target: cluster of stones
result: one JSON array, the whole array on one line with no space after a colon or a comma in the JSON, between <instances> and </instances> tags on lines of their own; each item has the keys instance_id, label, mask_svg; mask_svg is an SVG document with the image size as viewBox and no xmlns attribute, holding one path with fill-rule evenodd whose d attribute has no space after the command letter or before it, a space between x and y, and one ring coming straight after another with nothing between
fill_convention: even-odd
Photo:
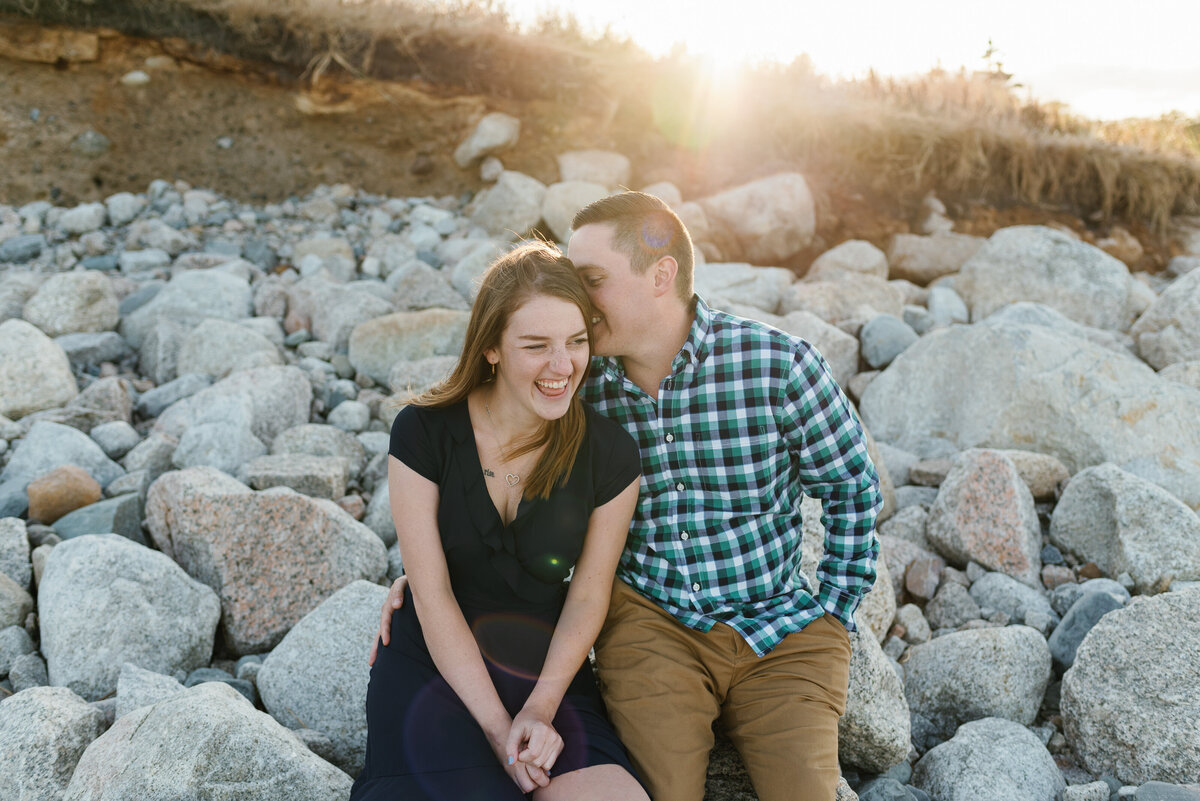
<instances>
[{"instance_id":1,"label":"cluster of stones","mask_svg":"<svg viewBox=\"0 0 1200 801\"><path fill-rule=\"evenodd\" d=\"M239 799L344 798L365 750L367 659L387 581L402 571L385 479L389 424L401 402L445 376L461 346L475 279L494 257L532 230L565 242L574 210L631 182L630 162L618 153L587 151L560 155L561 182L546 186L496 160L520 129L513 119L489 114L455 153L463 167L479 166L489 185L472 198L385 198L338 186L261 208L167 181L67 210L42 203L0 208L0 758L0 798L199 797L236 785ZM845 242L819 256L802 279L776 265L812 244L816 218L804 178L785 173L689 202L669 183L646 187L680 212L697 240L696 289L709 303L814 342L860 409L885 490L878 583L861 605L840 747L845 779L840 799L1030 799L1187 798L1200 773L1200 329L1200 272L1184 257L1171 275L1146 279L1101 250L1050 227L1007 227L986 240L957 234L934 202L922 235L897 235L886 253L863 241ZM823 535L819 504L807 503L804 574L815 579Z\"/></svg>"}]
</instances>

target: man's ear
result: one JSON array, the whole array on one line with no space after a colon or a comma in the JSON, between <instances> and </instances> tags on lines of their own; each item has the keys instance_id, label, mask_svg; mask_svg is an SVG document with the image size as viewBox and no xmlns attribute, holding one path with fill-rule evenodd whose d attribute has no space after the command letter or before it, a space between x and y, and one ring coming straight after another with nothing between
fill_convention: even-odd
<instances>
[{"instance_id":1,"label":"man's ear","mask_svg":"<svg viewBox=\"0 0 1200 801\"><path fill-rule=\"evenodd\" d=\"M662 257L652 265L655 295L660 296L674 291L674 283L679 269L677 261L671 256L667 255Z\"/></svg>"}]
</instances>

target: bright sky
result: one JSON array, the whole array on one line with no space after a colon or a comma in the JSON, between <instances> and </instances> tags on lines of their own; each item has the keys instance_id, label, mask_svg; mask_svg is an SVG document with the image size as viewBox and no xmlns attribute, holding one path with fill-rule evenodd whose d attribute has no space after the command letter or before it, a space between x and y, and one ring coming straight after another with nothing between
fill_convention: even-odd
<instances>
[{"instance_id":1,"label":"bright sky","mask_svg":"<svg viewBox=\"0 0 1200 801\"><path fill-rule=\"evenodd\" d=\"M1200 118L1200 0L1144 0L1140 4L1105 0L779 0L499 0L517 21L533 21L548 10L568 10L589 30L609 29L632 38L655 56L669 52L676 42L683 42L691 53L713 57L722 62L777 60L786 63L802 52L809 56L818 72L835 77L863 76L873 66L881 75L917 75L939 65L948 70L985 68L983 55L990 37L1004 69L1041 100L1060 100L1085 116L1106 120L1132 116L1156 117L1173 109Z\"/></svg>"}]
</instances>

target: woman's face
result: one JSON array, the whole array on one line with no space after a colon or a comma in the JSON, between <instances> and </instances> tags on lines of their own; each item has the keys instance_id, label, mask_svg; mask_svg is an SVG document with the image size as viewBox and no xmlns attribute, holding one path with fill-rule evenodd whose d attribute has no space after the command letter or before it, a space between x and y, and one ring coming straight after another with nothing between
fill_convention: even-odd
<instances>
[{"instance_id":1,"label":"woman's face","mask_svg":"<svg viewBox=\"0 0 1200 801\"><path fill-rule=\"evenodd\" d=\"M562 417L568 410L573 396L587 372L589 360L588 338L583 314L573 302L545 295L534 295L511 314L497 347L485 351L485 357L496 366L496 386L510 415L523 408L532 417L550 420Z\"/></svg>"}]
</instances>

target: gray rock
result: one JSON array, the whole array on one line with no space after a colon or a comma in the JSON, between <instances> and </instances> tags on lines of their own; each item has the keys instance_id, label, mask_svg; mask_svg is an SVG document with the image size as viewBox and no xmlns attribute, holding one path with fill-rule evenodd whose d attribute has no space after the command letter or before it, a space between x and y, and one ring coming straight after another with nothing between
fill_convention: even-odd
<instances>
[{"instance_id":1,"label":"gray rock","mask_svg":"<svg viewBox=\"0 0 1200 801\"><path fill-rule=\"evenodd\" d=\"M108 459L98 445L85 434L73 428L51 422L39 421L32 426L24 439L20 441L7 466L0 474L0 482L12 482L23 489L34 479L66 464L72 464L84 468L103 487L124 472L120 466Z\"/></svg>"},{"instance_id":2,"label":"gray rock","mask_svg":"<svg viewBox=\"0 0 1200 801\"><path fill-rule=\"evenodd\" d=\"M147 544L142 532L143 498L138 492L123 494L82 507L58 519L54 524L55 532L65 540L89 534L116 534L141 545Z\"/></svg>"},{"instance_id":3,"label":"gray rock","mask_svg":"<svg viewBox=\"0 0 1200 801\"><path fill-rule=\"evenodd\" d=\"M117 682L115 718L120 718L135 710L158 702L184 692L186 688L172 676L166 675L141 668L132 663L125 663L121 667Z\"/></svg>"},{"instance_id":4,"label":"gray rock","mask_svg":"<svg viewBox=\"0 0 1200 801\"><path fill-rule=\"evenodd\" d=\"M63 801L99 801L111 798L137 798L143 801L173 801L184 798L237 798L241 801L340 801L349 795L351 779L309 751L294 735L257 710L233 689L223 684L207 683L124 715L89 747L76 767Z\"/></svg>"},{"instance_id":5,"label":"gray rock","mask_svg":"<svg viewBox=\"0 0 1200 801\"><path fill-rule=\"evenodd\" d=\"M1040 326L1022 326L988 320L978 324L940 329L921 338L867 386L859 406L864 422L877 438L924 457L975 447L1027 449L1054 455L1073 473L1106 460L1166 488L1190 506L1200 506L1200 428L1193 425L1200 394L1190 387L1161 379L1143 363L1080 339L1055 333Z\"/></svg>"},{"instance_id":6,"label":"gray rock","mask_svg":"<svg viewBox=\"0 0 1200 801\"><path fill-rule=\"evenodd\" d=\"M367 452L358 438L334 426L305 423L282 432L271 442L271 453L276 455L289 454L298 454L322 457L341 457L347 461L349 476L355 476L362 470L367 458Z\"/></svg>"},{"instance_id":7,"label":"gray rock","mask_svg":"<svg viewBox=\"0 0 1200 801\"><path fill-rule=\"evenodd\" d=\"M111 146L111 141L101 133L89 128L74 138L70 145L71 151L85 157L95 158L107 152Z\"/></svg>"},{"instance_id":8,"label":"gray rock","mask_svg":"<svg viewBox=\"0 0 1200 801\"><path fill-rule=\"evenodd\" d=\"M54 341L28 322L14 319L0 322L0 414L13 419L18 419L30 413L63 405L76 396L78 392L67 356Z\"/></svg>"},{"instance_id":9,"label":"gray rock","mask_svg":"<svg viewBox=\"0 0 1200 801\"><path fill-rule=\"evenodd\" d=\"M104 362L120 362L133 355L133 351L120 335L113 331L105 331L98 333L88 333L68 334L55 338L54 342L63 350L72 366L79 368L95 367Z\"/></svg>"},{"instance_id":10,"label":"gray rock","mask_svg":"<svg viewBox=\"0 0 1200 801\"><path fill-rule=\"evenodd\" d=\"M1028 614L1035 613L1044 615L1056 622L1059 618L1052 608L1049 599L1043 591L1033 588L999 572L988 572L971 584L970 595L980 607L986 607L1003 612L1016 622L1023 622Z\"/></svg>"},{"instance_id":11,"label":"gray rock","mask_svg":"<svg viewBox=\"0 0 1200 801\"><path fill-rule=\"evenodd\" d=\"M1200 686L1200 662L1194 656L1200 652L1200 590L1184 590L1136 600L1124 609L1106 614L1087 634L1063 680L1061 703L1065 735L1082 765L1095 774L1110 773L1129 784L1155 780L1180 783L1193 782L1200 776L1200 711L1196 688Z\"/></svg>"},{"instance_id":12,"label":"gray rock","mask_svg":"<svg viewBox=\"0 0 1200 801\"><path fill-rule=\"evenodd\" d=\"M21 625L10 625L0 630L0 676L7 676L16 658L28 654L34 653L36 649L34 644L27 631Z\"/></svg>"},{"instance_id":13,"label":"gray rock","mask_svg":"<svg viewBox=\"0 0 1200 801\"><path fill-rule=\"evenodd\" d=\"M24 801L59 799L69 782L79 760L87 746L103 732L102 715L65 687L37 687L5 699L0 705L0 763L6 767L0 774L0 798Z\"/></svg>"},{"instance_id":14,"label":"gray rock","mask_svg":"<svg viewBox=\"0 0 1200 801\"><path fill-rule=\"evenodd\" d=\"M212 381L211 377L203 374L194 373L182 375L166 384L159 386L144 393L138 398L136 407L139 414L143 416L152 418L157 417L167 408L179 400L190 396L211 385Z\"/></svg>"},{"instance_id":15,"label":"gray rock","mask_svg":"<svg viewBox=\"0 0 1200 801\"><path fill-rule=\"evenodd\" d=\"M126 192L121 192L110 196L104 200L110 224L116 227L124 226L133 221L140 212L145 208L146 202L142 197Z\"/></svg>"},{"instance_id":16,"label":"gray rock","mask_svg":"<svg viewBox=\"0 0 1200 801\"><path fill-rule=\"evenodd\" d=\"M414 258L388 275L386 284L392 291L392 304L398 311L414 311L432 308L444 308L468 310L470 305L466 299L450 282L447 274L433 268L421 261ZM389 308L384 314L393 310Z\"/></svg>"},{"instance_id":17,"label":"gray rock","mask_svg":"<svg viewBox=\"0 0 1200 801\"><path fill-rule=\"evenodd\" d=\"M55 274L46 281L24 306L23 317L51 337L73 334L109 331L116 327L119 320L117 297L109 280L98 272L87 270Z\"/></svg>"},{"instance_id":18,"label":"gray rock","mask_svg":"<svg viewBox=\"0 0 1200 801\"><path fill-rule=\"evenodd\" d=\"M220 610L219 602L211 590L189 577L169 557L112 534L99 536L89 535L60 543L51 551L39 589L38 608L42 637L41 646L48 663L51 683L68 687L90 701L114 691L121 666L128 661L164 673L191 669L209 663Z\"/></svg>"},{"instance_id":19,"label":"gray rock","mask_svg":"<svg viewBox=\"0 0 1200 801\"><path fill-rule=\"evenodd\" d=\"M1134 340L1124 333L1084 325L1069 318L1050 306L1039 303L1023 301L1004 306L987 317L992 322L1005 322L1023 325L1036 325L1059 333L1081 338L1124 355L1134 354Z\"/></svg>"},{"instance_id":20,"label":"gray rock","mask_svg":"<svg viewBox=\"0 0 1200 801\"><path fill-rule=\"evenodd\" d=\"M225 396L211 399L207 404L198 408L190 425L183 433L172 457L173 466L180 468L194 467L206 465L214 467L235 476L248 461L267 453L267 446L252 432L253 409L250 401L243 397Z\"/></svg>"},{"instance_id":21,"label":"gray rock","mask_svg":"<svg viewBox=\"0 0 1200 801\"><path fill-rule=\"evenodd\" d=\"M1126 330L1132 321L1130 305L1130 274L1124 264L1098 248L1075 239L1060 231L1042 226L1015 226L998 230L963 266L955 281L955 288L971 308L972 320L981 320L1004 305L1019 301L1034 301L1052 307L1073 320L1094 327L1119 331Z\"/></svg>"},{"instance_id":22,"label":"gray rock","mask_svg":"<svg viewBox=\"0 0 1200 801\"><path fill-rule=\"evenodd\" d=\"M938 286L930 289L927 306L930 317L930 328L944 327L956 323L965 323L969 321L969 312L965 303L956 292L948 287Z\"/></svg>"},{"instance_id":23,"label":"gray rock","mask_svg":"<svg viewBox=\"0 0 1200 801\"><path fill-rule=\"evenodd\" d=\"M889 244L887 256L890 278L908 280L920 286L925 286L939 277L956 273L984 245L984 238L952 233L942 233L931 236L922 236L910 234L896 234Z\"/></svg>"},{"instance_id":24,"label":"gray rock","mask_svg":"<svg viewBox=\"0 0 1200 801\"><path fill-rule=\"evenodd\" d=\"M312 728L328 736L335 746L334 763L353 776L361 770L365 754L367 726L365 706L370 669L362 655L369 649L378 629L378 612L387 594L386 588L363 581L355 581L332 595L297 623L265 659L256 681L265 707L279 722L290 728Z\"/></svg>"},{"instance_id":25,"label":"gray rock","mask_svg":"<svg viewBox=\"0 0 1200 801\"><path fill-rule=\"evenodd\" d=\"M1021 725L1004 719L989 718L964 724L951 740L936 747L923 756L914 768L913 783L939 801L1056 801L1065 787L1065 782L1053 758L1036 736Z\"/></svg>"},{"instance_id":26,"label":"gray rock","mask_svg":"<svg viewBox=\"0 0 1200 801\"><path fill-rule=\"evenodd\" d=\"M1062 801L1109 801L1112 790L1106 782L1098 781L1085 784L1068 786L1063 790Z\"/></svg>"},{"instance_id":27,"label":"gray rock","mask_svg":"<svg viewBox=\"0 0 1200 801\"><path fill-rule=\"evenodd\" d=\"M944 581L934 596L925 607L925 615L930 626L934 628L957 628L972 620L980 619L980 609L966 588L954 581Z\"/></svg>"},{"instance_id":28,"label":"gray rock","mask_svg":"<svg viewBox=\"0 0 1200 801\"><path fill-rule=\"evenodd\" d=\"M468 211L472 222L497 237L517 238L536 225L541 218L541 208L547 187L536 179L519 172L504 170L493 185L477 194Z\"/></svg>"},{"instance_id":29,"label":"gray rock","mask_svg":"<svg viewBox=\"0 0 1200 801\"><path fill-rule=\"evenodd\" d=\"M145 472L151 482L164 472L173 469L172 457L178 445L178 439L160 432L152 432L123 458L122 465L130 473Z\"/></svg>"},{"instance_id":30,"label":"gray rock","mask_svg":"<svg viewBox=\"0 0 1200 801\"><path fill-rule=\"evenodd\" d=\"M374 319L358 326L351 335L349 343L349 359L353 366L379 383L386 383L393 365L402 361L413 361L434 356L457 356L463 345L469 313L462 311L435 309L416 312L401 312Z\"/></svg>"},{"instance_id":31,"label":"gray rock","mask_svg":"<svg viewBox=\"0 0 1200 801\"><path fill-rule=\"evenodd\" d=\"M804 177L797 173L782 173L754 181L701 199L699 203L711 224L732 246L730 251L755 264L778 264L808 246L815 233L815 210L812 196Z\"/></svg>"},{"instance_id":32,"label":"gray rock","mask_svg":"<svg viewBox=\"0 0 1200 801\"><path fill-rule=\"evenodd\" d=\"M183 374L199 373L211 376L215 379L219 379L239 370L283 364L283 358L274 344L264 336L239 324L227 320L210 319L203 322L189 332L181 341L176 359L176 372Z\"/></svg>"},{"instance_id":33,"label":"gray rock","mask_svg":"<svg viewBox=\"0 0 1200 801\"><path fill-rule=\"evenodd\" d=\"M960 724L981 718L1000 717L1028 726L1034 721L1051 674L1051 656L1043 636L1023 625L1000 628L968 629L932 639L927 643L910 647L905 668L905 694L911 709L926 718L944 735L951 734Z\"/></svg>"},{"instance_id":34,"label":"gray rock","mask_svg":"<svg viewBox=\"0 0 1200 801\"><path fill-rule=\"evenodd\" d=\"M386 570L386 550L376 535L332 502L301 495L282 487L255 493L241 483L210 468L199 467L166 474L151 487L147 501L147 524L156 545L191 574L217 591L222 605L222 630L229 649L238 654L264 651L276 645L293 624L346 584L357 579L380 581Z\"/></svg>"},{"instance_id":35,"label":"gray rock","mask_svg":"<svg viewBox=\"0 0 1200 801\"><path fill-rule=\"evenodd\" d=\"M477 294L479 281L489 265L507 250L507 243L496 239L485 240L463 240L471 248L452 261L453 266L447 266L444 270L449 272L449 279L453 288L464 297L473 300Z\"/></svg>"},{"instance_id":36,"label":"gray rock","mask_svg":"<svg viewBox=\"0 0 1200 801\"><path fill-rule=\"evenodd\" d=\"M1149 781L1138 787L1134 795L1134 801L1200 801L1200 783L1193 783L1188 787L1156 781Z\"/></svg>"},{"instance_id":37,"label":"gray rock","mask_svg":"<svg viewBox=\"0 0 1200 801\"><path fill-rule=\"evenodd\" d=\"M141 441L141 437L138 433L127 421L112 421L95 427L89 432L89 436L97 443L108 457L113 460L120 459Z\"/></svg>"},{"instance_id":38,"label":"gray rock","mask_svg":"<svg viewBox=\"0 0 1200 801\"><path fill-rule=\"evenodd\" d=\"M175 228L163 220L157 219L138 220L129 226L126 241L126 251L142 249L159 249L167 252L172 256L176 256L185 251L199 249L199 243L192 233Z\"/></svg>"},{"instance_id":39,"label":"gray rock","mask_svg":"<svg viewBox=\"0 0 1200 801\"><path fill-rule=\"evenodd\" d=\"M871 243L863 240L848 240L824 252L813 261L805 275L807 278L814 279L830 272L843 271L853 273L872 275L886 280L888 276L888 264L886 255Z\"/></svg>"},{"instance_id":40,"label":"gray rock","mask_svg":"<svg viewBox=\"0 0 1200 801\"><path fill-rule=\"evenodd\" d=\"M467 168L485 157L505 150L516 144L520 133L520 120L510 115L499 112L492 112L480 119L471 132L458 146L454 153L455 163L461 168Z\"/></svg>"},{"instance_id":41,"label":"gray rock","mask_svg":"<svg viewBox=\"0 0 1200 801\"><path fill-rule=\"evenodd\" d=\"M217 270L184 272L170 281L149 302L122 318L119 330L123 337L135 348L140 348L144 340L159 319L166 317L180 322L191 321L197 324L207 318L237 320L251 315L253 308L252 290L244 279L230 273Z\"/></svg>"},{"instance_id":42,"label":"gray rock","mask_svg":"<svg viewBox=\"0 0 1200 801\"><path fill-rule=\"evenodd\" d=\"M119 257L118 263L122 273L133 275L152 272L166 268L171 262L171 255L164 250L152 248L141 250L131 250L123 252Z\"/></svg>"},{"instance_id":43,"label":"gray rock","mask_svg":"<svg viewBox=\"0 0 1200 801\"><path fill-rule=\"evenodd\" d=\"M424 359L397 362L390 370L387 383L394 393L402 397L415 397L423 393L448 377L457 363L457 356L435 356Z\"/></svg>"},{"instance_id":44,"label":"gray rock","mask_svg":"<svg viewBox=\"0 0 1200 801\"><path fill-rule=\"evenodd\" d=\"M217 668L199 668L188 674L183 687L190 688L202 683L213 682L226 684L236 690L252 704L257 705L258 697L253 684L246 680L236 678L228 672Z\"/></svg>"},{"instance_id":45,"label":"gray rock","mask_svg":"<svg viewBox=\"0 0 1200 801\"><path fill-rule=\"evenodd\" d=\"M1164 379L1181 383L1196 389L1200 391L1200 360L1171 364L1158 373Z\"/></svg>"},{"instance_id":46,"label":"gray rock","mask_svg":"<svg viewBox=\"0 0 1200 801\"><path fill-rule=\"evenodd\" d=\"M1057 614L1063 615L1085 594L1091 592L1102 592L1108 594L1121 605L1125 605L1130 599L1130 593L1115 580L1103 578L1087 580L1081 584L1068 583L1055 588L1051 595L1051 606Z\"/></svg>"},{"instance_id":47,"label":"gray rock","mask_svg":"<svg viewBox=\"0 0 1200 801\"><path fill-rule=\"evenodd\" d=\"M20 587L26 590L31 589L30 549L24 522L16 517L0 518L0 574L6 575Z\"/></svg>"},{"instance_id":48,"label":"gray rock","mask_svg":"<svg viewBox=\"0 0 1200 801\"><path fill-rule=\"evenodd\" d=\"M790 270L774 267L758 267L743 263L711 263L694 265L695 291L716 307L729 310L738 305L748 305L773 314L778 311L782 296L795 281L795 276Z\"/></svg>"},{"instance_id":49,"label":"gray rock","mask_svg":"<svg viewBox=\"0 0 1200 801\"><path fill-rule=\"evenodd\" d=\"M1139 355L1158 370L1172 364L1200 359L1200 271L1194 270L1172 282L1138 319L1130 331L1136 342Z\"/></svg>"},{"instance_id":50,"label":"gray rock","mask_svg":"<svg viewBox=\"0 0 1200 801\"><path fill-rule=\"evenodd\" d=\"M1112 611L1123 608L1122 604L1106 593L1102 592L1085 593L1070 608L1064 616L1061 623L1049 638L1048 644L1055 662L1063 668L1069 668L1074 662L1078 648L1088 633L1104 615Z\"/></svg>"},{"instance_id":51,"label":"gray rock","mask_svg":"<svg viewBox=\"0 0 1200 801\"><path fill-rule=\"evenodd\" d=\"M12 264L25 263L38 257L47 246L46 237L42 234L24 234L7 239L0 243L0 262Z\"/></svg>"},{"instance_id":52,"label":"gray rock","mask_svg":"<svg viewBox=\"0 0 1200 801\"><path fill-rule=\"evenodd\" d=\"M370 409L367 405L356 400L344 400L328 413L327 418L329 424L348 432L356 433L366 430L371 418Z\"/></svg>"},{"instance_id":53,"label":"gray rock","mask_svg":"<svg viewBox=\"0 0 1200 801\"><path fill-rule=\"evenodd\" d=\"M1108 576L1130 573L1139 592L1146 593L1165 588L1171 579L1200 580L1200 518L1182 502L1164 489L1112 464L1103 464L1080 471L1068 483L1051 519L1050 538L1054 545L1086 561L1094 561Z\"/></svg>"},{"instance_id":54,"label":"gray rock","mask_svg":"<svg viewBox=\"0 0 1200 801\"><path fill-rule=\"evenodd\" d=\"M254 436L264 442L270 442L284 430L308 422L312 396L311 384L302 370L290 366L256 368L238 372L172 405L157 419L154 430L179 437L204 414L204 410L220 398L237 397L245 399L251 412L251 429Z\"/></svg>"},{"instance_id":55,"label":"gray rock","mask_svg":"<svg viewBox=\"0 0 1200 801\"><path fill-rule=\"evenodd\" d=\"M393 582L404 573L403 557L397 545L393 544L388 548L387 555L388 562L387 577L388 583Z\"/></svg>"},{"instance_id":56,"label":"gray rock","mask_svg":"<svg viewBox=\"0 0 1200 801\"><path fill-rule=\"evenodd\" d=\"M317 456L293 453L261 456L250 461L243 468L244 481L253 489L260 490L283 485L305 495L333 500L337 500L346 494L348 463L346 459L338 456Z\"/></svg>"},{"instance_id":57,"label":"gray rock","mask_svg":"<svg viewBox=\"0 0 1200 801\"><path fill-rule=\"evenodd\" d=\"M8 676L14 692L18 693L31 688L47 686L49 682L46 663L41 656L34 652L14 657Z\"/></svg>"},{"instance_id":58,"label":"gray rock","mask_svg":"<svg viewBox=\"0 0 1200 801\"><path fill-rule=\"evenodd\" d=\"M917 333L900 319L888 314L882 314L872 318L863 326L859 335L862 346L863 359L873 368L879 369L887 366L902 352L919 338Z\"/></svg>"},{"instance_id":59,"label":"gray rock","mask_svg":"<svg viewBox=\"0 0 1200 801\"><path fill-rule=\"evenodd\" d=\"M869 631L861 630L850 635L852 647L848 696L845 714L839 719L839 761L868 772L880 773L903 761L911 748L909 712L901 683L875 638Z\"/></svg>"}]
</instances>

